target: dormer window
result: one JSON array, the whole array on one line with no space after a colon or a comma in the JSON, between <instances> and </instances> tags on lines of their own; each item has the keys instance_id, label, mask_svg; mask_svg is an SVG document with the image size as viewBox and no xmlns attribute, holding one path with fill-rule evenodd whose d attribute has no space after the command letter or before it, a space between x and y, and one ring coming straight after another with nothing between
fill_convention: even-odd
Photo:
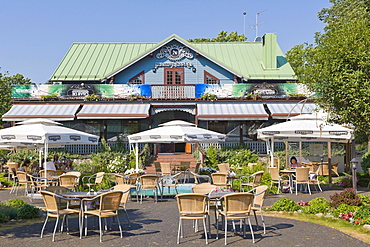
<instances>
[{"instance_id":1,"label":"dormer window","mask_svg":"<svg viewBox=\"0 0 370 247\"><path fill-rule=\"evenodd\" d=\"M219 84L220 82L220 80L216 77L209 73L205 71L204 72L204 83L207 84Z\"/></svg>"},{"instance_id":2,"label":"dormer window","mask_svg":"<svg viewBox=\"0 0 370 247\"><path fill-rule=\"evenodd\" d=\"M140 73L133 77L129 80L129 84L145 84L144 77L144 71L141 71Z\"/></svg>"}]
</instances>

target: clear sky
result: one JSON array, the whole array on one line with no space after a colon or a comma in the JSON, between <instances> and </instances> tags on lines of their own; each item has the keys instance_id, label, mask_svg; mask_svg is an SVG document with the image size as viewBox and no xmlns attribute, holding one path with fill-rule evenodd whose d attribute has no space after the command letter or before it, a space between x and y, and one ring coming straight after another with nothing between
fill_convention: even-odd
<instances>
[{"instance_id":1,"label":"clear sky","mask_svg":"<svg viewBox=\"0 0 370 247\"><path fill-rule=\"evenodd\" d=\"M277 33L277 40L284 53L295 45L306 42L313 43L314 32L321 32L324 26L317 18L317 13L323 8L330 7L329 0L181 0L44 0L0 0L0 62L1 72L9 71L10 75L19 73L37 83L44 83L48 81L70 47L73 42L160 42L172 34L176 34L185 39L198 38L214 38L221 31L236 31L240 34L245 34L250 42L254 40L256 30L252 27L256 22L256 13L263 11L258 18L259 26L258 31L259 37L266 33ZM243 12L247 13L244 17Z\"/></svg>"}]
</instances>

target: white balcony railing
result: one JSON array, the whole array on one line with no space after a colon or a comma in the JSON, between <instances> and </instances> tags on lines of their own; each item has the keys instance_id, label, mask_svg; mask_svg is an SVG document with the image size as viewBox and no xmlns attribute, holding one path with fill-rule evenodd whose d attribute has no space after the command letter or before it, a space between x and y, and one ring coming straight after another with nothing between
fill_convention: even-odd
<instances>
[{"instance_id":1,"label":"white balcony railing","mask_svg":"<svg viewBox=\"0 0 370 247\"><path fill-rule=\"evenodd\" d=\"M151 86L151 90L152 98L155 99L191 99L195 98L195 86L193 85L153 85Z\"/></svg>"}]
</instances>

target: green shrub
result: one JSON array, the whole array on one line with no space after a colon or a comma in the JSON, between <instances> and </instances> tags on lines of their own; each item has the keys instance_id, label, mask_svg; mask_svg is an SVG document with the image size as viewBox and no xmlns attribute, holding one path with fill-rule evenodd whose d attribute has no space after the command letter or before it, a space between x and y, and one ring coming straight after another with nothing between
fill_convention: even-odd
<instances>
[{"instance_id":1,"label":"green shrub","mask_svg":"<svg viewBox=\"0 0 370 247\"><path fill-rule=\"evenodd\" d=\"M366 168L370 168L370 149L369 151L365 153L362 157L361 166L363 171L367 171L368 169Z\"/></svg>"},{"instance_id":2,"label":"green shrub","mask_svg":"<svg viewBox=\"0 0 370 247\"><path fill-rule=\"evenodd\" d=\"M28 203L20 199L14 198L16 199L11 199L7 201L6 201L4 205L7 206L19 209L23 207L23 206L27 204Z\"/></svg>"},{"instance_id":3,"label":"green shrub","mask_svg":"<svg viewBox=\"0 0 370 247\"><path fill-rule=\"evenodd\" d=\"M370 224L370 208L368 207L363 206L359 208L354 215L354 224L359 225Z\"/></svg>"},{"instance_id":4,"label":"green shrub","mask_svg":"<svg viewBox=\"0 0 370 247\"><path fill-rule=\"evenodd\" d=\"M297 211L302 208L295 202L291 199L286 198L282 198L275 202L269 209L269 210L274 211L281 211L292 212Z\"/></svg>"},{"instance_id":5,"label":"green shrub","mask_svg":"<svg viewBox=\"0 0 370 247\"><path fill-rule=\"evenodd\" d=\"M352 206L345 204L340 204L333 212L333 216L335 217L339 217L340 214L343 214L351 212L353 213L359 209L359 207L357 206Z\"/></svg>"},{"instance_id":6,"label":"green shrub","mask_svg":"<svg viewBox=\"0 0 370 247\"><path fill-rule=\"evenodd\" d=\"M363 206L370 207L370 196L360 194L358 195L360 198Z\"/></svg>"},{"instance_id":7,"label":"green shrub","mask_svg":"<svg viewBox=\"0 0 370 247\"><path fill-rule=\"evenodd\" d=\"M9 219L15 219L17 218L17 214L19 209L3 205L1 206L0 207L0 214L3 214L9 217Z\"/></svg>"},{"instance_id":8,"label":"green shrub","mask_svg":"<svg viewBox=\"0 0 370 247\"><path fill-rule=\"evenodd\" d=\"M39 216L40 209L34 206L28 204L19 209L17 216L18 219L27 219L38 218Z\"/></svg>"},{"instance_id":9,"label":"green shrub","mask_svg":"<svg viewBox=\"0 0 370 247\"><path fill-rule=\"evenodd\" d=\"M0 213L0 223L4 223L8 222L10 218L8 218L10 217L5 215L5 214Z\"/></svg>"},{"instance_id":10,"label":"green shrub","mask_svg":"<svg viewBox=\"0 0 370 247\"><path fill-rule=\"evenodd\" d=\"M340 205L342 204L346 204L352 206L360 206L361 204L361 198L357 195L355 190L351 188L348 188L346 189L340 193L335 193L334 195L330 196L330 198L332 201L330 203L331 207L336 208Z\"/></svg>"},{"instance_id":11,"label":"green shrub","mask_svg":"<svg viewBox=\"0 0 370 247\"><path fill-rule=\"evenodd\" d=\"M206 152L205 166L210 167L215 169L219 169L218 168L217 164L219 163L218 159L217 152L216 148L211 145Z\"/></svg>"},{"instance_id":12,"label":"green shrub","mask_svg":"<svg viewBox=\"0 0 370 247\"><path fill-rule=\"evenodd\" d=\"M309 202L309 206L306 206L302 207L302 212L308 214L326 213L329 212L330 206L330 204L328 200L327 200L323 197L318 197L310 201Z\"/></svg>"}]
</instances>

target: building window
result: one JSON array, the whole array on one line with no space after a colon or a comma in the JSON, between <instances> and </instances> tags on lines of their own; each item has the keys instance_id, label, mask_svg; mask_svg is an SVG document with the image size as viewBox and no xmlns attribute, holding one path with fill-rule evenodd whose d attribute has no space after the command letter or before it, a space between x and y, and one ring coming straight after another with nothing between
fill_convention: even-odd
<instances>
[{"instance_id":1,"label":"building window","mask_svg":"<svg viewBox=\"0 0 370 247\"><path fill-rule=\"evenodd\" d=\"M170 85L177 85L184 84L184 69L182 68L165 68L165 84Z\"/></svg>"},{"instance_id":2,"label":"building window","mask_svg":"<svg viewBox=\"0 0 370 247\"><path fill-rule=\"evenodd\" d=\"M144 71L141 71L140 73L133 77L129 80L129 84L145 84L144 79Z\"/></svg>"},{"instance_id":3,"label":"building window","mask_svg":"<svg viewBox=\"0 0 370 247\"><path fill-rule=\"evenodd\" d=\"M227 132L227 128L228 122L226 121L209 121L208 124L208 129L214 131L218 132L219 133L226 134Z\"/></svg>"},{"instance_id":4,"label":"building window","mask_svg":"<svg viewBox=\"0 0 370 247\"><path fill-rule=\"evenodd\" d=\"M209 73L205 71L204 72L204 83L207 84L219 84L220 82L220 80L216 77Z\"/></svg>"}]
</instances>

